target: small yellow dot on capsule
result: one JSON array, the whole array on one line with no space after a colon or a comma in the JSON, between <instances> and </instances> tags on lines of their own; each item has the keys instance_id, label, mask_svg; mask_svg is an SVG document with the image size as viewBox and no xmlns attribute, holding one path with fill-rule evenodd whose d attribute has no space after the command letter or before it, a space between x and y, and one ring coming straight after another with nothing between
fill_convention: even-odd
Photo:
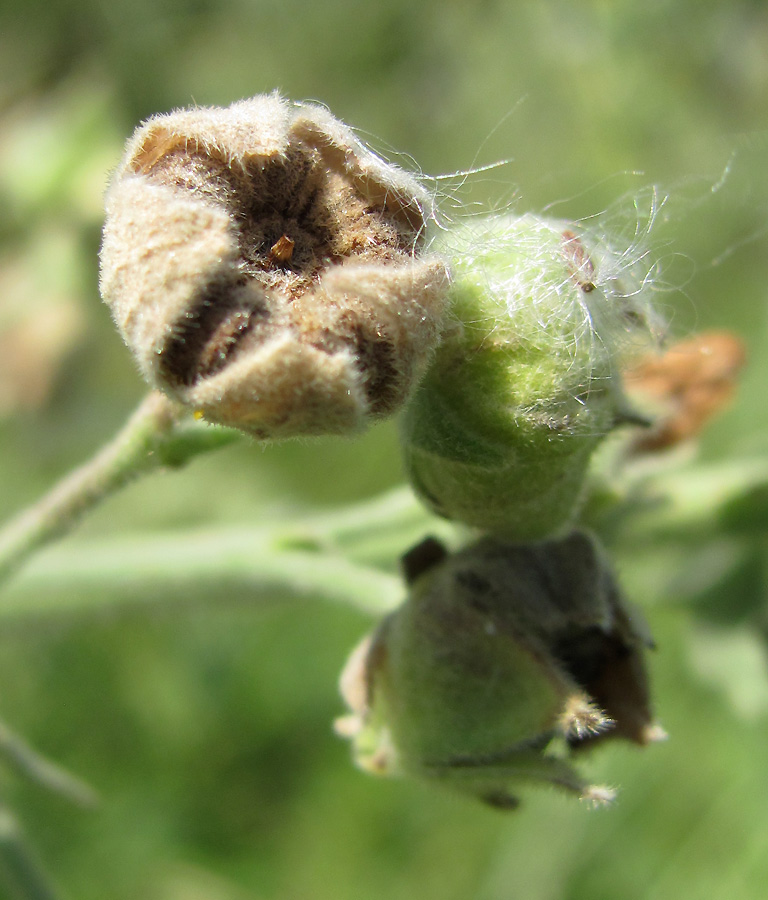
<instances>
[{"instance_id":1,"label":"small yellow dot on capsule","mask_svg":"<svg viewBox=\"0 0 768 900\"><path fill-rule=\"evenodd\" d=\"M204 418L204 414L203 410L197 409L193 411L193 416L195 420L201 420Z\"/></svg>"}]
</instances>

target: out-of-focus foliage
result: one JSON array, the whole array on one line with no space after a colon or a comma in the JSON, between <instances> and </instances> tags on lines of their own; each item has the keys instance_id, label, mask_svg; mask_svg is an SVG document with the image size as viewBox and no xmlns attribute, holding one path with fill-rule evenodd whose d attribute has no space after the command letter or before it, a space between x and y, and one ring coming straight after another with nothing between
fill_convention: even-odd
<instances>
[{"instance_id":1,"label":"out-of-focus foliage","mask_svg":"<svg viewBox=\"0 0 768 900\"><path fill-rule=\"evenodd\" d=\"M742 334L749 357L737 403L704 435L699 452L704 461L768 454L768 261L768 106L768 7L748 0L659 0L651 3L394 0L386 3L235 0L4 0L0 15L0 510L3 518L34 498L114 431L144 391L97 295L96 278L102 192L126 136L141 117L188 103L221 103L277 88L290 97L320 99L387 154L395 147L431 175L512 158L512 162L481 174L435 182L448 216L493 205L578 218L598 216L620 244L638 231L652 263L660 301L677 331L720 326ZM651 661L659 716L672 738L644 753L609 746L590 761L600 780L621 786L617 808L595 813L549 794L533 796L509 819L414 784L372 781L354 770L329 725L340 709L334 682L348 650L370 623L353 611L301 604L253 609L207 595L191 613L102 619L85 623L5 625L0 640L0 716L52 756L91 780L104 798L98 811L80 811L0 770L0 787L67 895L81 899L398 898L504 900L508 898L760 898L768 876L766 611L765 516L743 533L688 546L621 547L620 570L630 597L644 608L660 648ZM394 427L384 425L355 442L327 440L265 448L243 444L198 461L185 471L137 485L96 513L75 538L220 522L266 523L275 514L371 496L401 479Z\"/></svg>"}]
</instances>

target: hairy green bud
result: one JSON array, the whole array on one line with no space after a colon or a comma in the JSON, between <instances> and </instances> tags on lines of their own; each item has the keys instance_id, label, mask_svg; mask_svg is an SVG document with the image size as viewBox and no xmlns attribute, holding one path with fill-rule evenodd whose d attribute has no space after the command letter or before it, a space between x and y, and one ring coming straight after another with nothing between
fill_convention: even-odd
<instances>
[{"instance_id":1,"label":"hairy green bud","mask_svg":"<svg viewBox=\"0 0 768 900\"><path fill-rule=\"evenodd\" d=\"M352 713L336 722L339 733L352 739L356 761L364 769L379 774L405 774L437 780L502 808L516 805L512 789L524 782L553 784L588 800L609 801L614 792L587 784L568 758L571 751L614 735L643 745L664 735L652 722L643 650L651 642L624 605L611 572L593 538L575 532L565 539L522 546L488 538L452 556L431 538L406 555L406 572L411 580L409 599L354 651L341 678L341 691Z\"/></svg>"},{"instance_id":2,"label":"hairy green bud","mask_svg":"<svg viewBox=\"0 0 768 900\"><path fill-rule=\"evenodd\" d=\"M619 374L622 353L629 337L647 322L637 299L621 288L617 263L607 252L588 254L578 236L561 222L528 215L520 217L501 216L469 222L445 233L435 247L450 260L452 275L451 304L453 318L420 386L405 411L402 426L405 465L416 492L436 513L515 540L538 540L563 530L573 521L590 457L599 441L625 414Z\"/></svg>"}]
</instances>

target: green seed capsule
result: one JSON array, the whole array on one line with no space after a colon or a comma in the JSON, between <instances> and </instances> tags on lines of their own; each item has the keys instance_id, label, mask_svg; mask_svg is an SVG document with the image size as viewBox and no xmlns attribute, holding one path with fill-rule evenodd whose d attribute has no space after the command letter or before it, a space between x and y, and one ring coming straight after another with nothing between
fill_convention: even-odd
<instances>
[{"instance_id":1,"label":"green seed capsule","mask_svg":"<svg viewBox=\"0 0 768 900\"><path fill-rule=\"evenodd\" d=\"M523 781L555 785L586 799L607 801L613 792L587 784L568 758L568 751L615 735L643 745L664 735L652 722L642 650L649 641L622 603L613 576L595 542L584 534L574 533L566 539L522 546L488 538L452 556L416 551L428 570L409 569L413 580L407 602L381 623L377 631L354 652L342 677L342 692L353 714L339 721L336 730L353 740L356 762L375 774L404 774L436 780L500 807L514 806L513 792Z\"/></svg>"},{"instance_id":2,"label":"green seed capsule","mask_svg":"<svg viewBox=\"0 0 768 900\"><path fill-rule=\"evenodd\" d=\"M405 465L415 491L436 513L515 540L538 540L567 528L575 514L591 453L622 414L623 401L618 370L628 335L646 322L634 299L621 292L610 259L591 259L578 237L562 223L533 216L488 218L445 233L436 248L450 260L452 272L451 298L453 319L422 383L403 414L402 435Z\"/></svg>"}]
</instances>

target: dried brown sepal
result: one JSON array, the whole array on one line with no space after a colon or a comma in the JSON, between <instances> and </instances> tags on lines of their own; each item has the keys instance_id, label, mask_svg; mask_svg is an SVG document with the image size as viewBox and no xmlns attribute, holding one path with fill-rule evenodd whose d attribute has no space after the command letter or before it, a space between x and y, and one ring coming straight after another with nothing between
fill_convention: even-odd
<instances>
[{"instance_id":1,"label":"dried brown sepal","mask_svg":"<svg viewBox=\"0 0 768 900\"><path fill-rule=\"evenodd\" d=\"M274 93L222 108L198 108L152 117L134 133L108 194L101 262L102 294L147 380L210 421L233 425L263 438L346 432L394 411L404 400L424 368L439 336L448 274L439 258L420 255L431 210L429 195L410 175L374 156L348 128L319 106L289 103Z\"/></svg>"},{"instance_id":2,"label":"dried brown sepal","mask_svg":"<svg viewBox=\"0 0 768 900\"><path fill-rule=\"evenodd\" d=\"M665 353L644 358L624 374L624 385L630 399L642 406L656 411L657 417L651 428L637 436L632 444L632 451L638 454L664 450L698 436L709 421L729 404L737 386L739 374L745 362L745 350L742 340L726 331L709 331L672 345Z\"/></svg>"}]
</instances>

